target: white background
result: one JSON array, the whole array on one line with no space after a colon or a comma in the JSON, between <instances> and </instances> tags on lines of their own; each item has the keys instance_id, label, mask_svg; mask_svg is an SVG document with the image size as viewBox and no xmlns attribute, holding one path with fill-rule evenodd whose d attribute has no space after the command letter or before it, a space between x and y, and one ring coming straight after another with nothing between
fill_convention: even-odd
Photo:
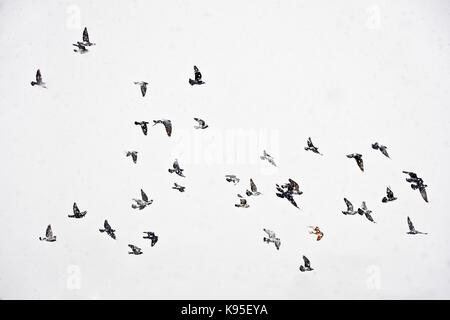
<instances>
[{"instance_id":1,"label":"white background","mask_svg":"<svg viewBox=\"0 0 450 320\"><path fill-rule=\"evenodd\" d=\"M0 143L2 154L0 173L1 208L0 259L0 298L101 299L286 299L335 298L384 299L449 298L450 266L448 193L449 165L450 5L448 1L121 1L10 1L0 1ZM297 198L301 211L275 196L275 183L285 183L289 177L299 182L304 194ZM404 181L403 169L417 172L428 185L429 204ZM377 223L373 224L360 216L342 216L345 196L357 207L365 200ZM133 124L134 120L172 119L173 137L167 137L162 126L150 128L147 137ZM249 199L250 209L235 208L238 193L244 193L252 177L264 195ZM95 46L85 55L74 53L72 43L80 40L85 25ZM142 187L155 202L143 211L131 210L131 199L139 196ZM282 241L280 251L262 241L264 227L275 231ZM193 64L200 68L206 85L190 87L188 78L193 76ZM82 220L68 218L74 201L89 214ZM50 222L58 241L52 243L38 241ZM185 170L186 179L167 172L175 157ZM116 231L117 241L98 231L106 218ZM38 67L49 89L29 86ZM326 235L319 243L307 231L307 225L318 225ZM362 174L355 161L344 156L354 152L362 153L366 169ZM279 170L258 159L264 149L275 157ZM406 220L409 214L417 229L431 234L409 236ZM311 260L314 272L301 273L298 269L304 254ZM389 184L399 200L386 204L380 202ZM324 157L303 150L309 135ZM387 145L391 160L371 148L374 141ZM154 248L141 232L154 230L160 240ZM195 131L193 117L205 118L210 128ZM147 96L143 98L133 81L149 81ZM144 255L127 255L129 242L142 247ZM237 186L226 182L223 175L234 173L242 179ZM124 154L126 150L140 151L136 166ZM185 194L170 188L174 181L187 187Z\"/></svg>"}]
</instances>

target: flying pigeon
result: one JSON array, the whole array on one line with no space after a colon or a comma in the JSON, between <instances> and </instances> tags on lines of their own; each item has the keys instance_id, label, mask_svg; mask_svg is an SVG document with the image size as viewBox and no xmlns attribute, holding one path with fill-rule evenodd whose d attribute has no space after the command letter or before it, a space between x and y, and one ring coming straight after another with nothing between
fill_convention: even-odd
<instances>
[{"instance_id":1,"label":"flying pigeon","mask_svg":"<svg viewBox=\"0 0 450 320\"><path fill-rule=\"evenodd\" d=\"M362 204L361 208L358 208L358 214L363 215L370 221L374 223L375 223L371 215L372 211L367 208L365 201L363 201Z\"/></svg>"},{"instance_id":2,"label":"flying pigeon","mask_svg":"<svg viewBox=\"0 0 450 320\"><path fill-rule=\"evenodd\" d=\"M77 47L79 49L74 49L74 52L80 52L78 53L83 54L89 51L87 50L89 49L87 49L85 44L81 42L77 42L77 44L73 44L73 46Z\"/></svg>"},{"instance_id":3,"label":"flying pigeon","mask_svg":"<svg viewBox=\"0 0 450 320\"><path fill-rule=\"evenodd\" d=\"M142 238L146 239L150 239L151 241L151 247L152 247L156 244L158 240L158 236L155 235L154 232L145 232L143 233L148 234Z\"/></svg>"},{"instance_id":4,"label":"flying pigeon","mask_svg":"<svg viewBox=\"0 0 450 320\"><path fill-rule=\"evenodd\" d=\"M144 121L140 121L142 122L135 121L134 123L135 125L139 125L141 128L144 135L147 135L147 129L148 131L147 124L150 122Z\"/></svg>"},{"instance_id":5,"label":"flying pigeon","mask_svg":"<svg viewBox=\"0 0 450 320\"><path fill-rule=\"evenodd\" d=\"M115 231L114 228L113 230L106 219L104 222L104 229L99 229L99 230L101 233L106 232L111 238L116 239Z\"/></svg>"},{"instance_id":6,"label":"flying pigeon","mask_svg":"<svg viewBox=\"0 0 450 320\"><path fill-rule=\"evenodd\" d=\"M307 141L307 147L303 148L307 151L309 150L320 155L322 155L319 151L317 147L316 148L312 142L311 138L309 137Z\"/></svg>"},{"instance_id":7,"label":"flying pigeon","mask_svg":"<svg viewBox=\"0 0 450 320\"><path fill-rule=\"evenodd\" d=\"M286 189L287 189L288 192L297 195L302 195L303 193L303 192L299 190L299 185L293 180L289 178L288 180L289 182L281 186L281 188Z\"/></svg>"},{"instance_id":8,"label":"flying pigeon","mask_svg":"<svg viewBox=\"0 0 450 320\"><path fill-rule=\"evenodd\" d=\"M127 245L131 248L132 251L127 253L130 253L128 254L138 255L142 254L141 248L138 247L134 245L130 244Z\"/></svg>"},{"instance_id":9,"label":"flying pigeon","mask_svg":"<svg viewBox=\"0 0 450 320\"><path fill-rule=\"evenodd\" d=\"M227 183L228 182L233 182L235 186L238 182L239 184L240 179L238 178L234 175L225 175Z\"/></svg>"},{"instance_id":10,"label":"flying pigeon","mask_svg":"<svg viewBox=\"0 0 450 320\"><path fill-rule=\"evenodd\" d=\"M154 126L159 123L163 124L165 128L167 134L170 138L172 131L172 127L171 120L163 119L161 120L153 120L154 124L152 125Z\"/></svg>"},{"instance_id":11,"label":"flying pigeon","mask_svg":"<svg viewBox=\"0 0 450 320\"><path fill-rule=\"evenodd\" d=\"M272 156L270 156L264 149L263 151L263 155L261 156L260 157L261 160L266 160L271 164L274 166L276 166L276 165Z\"/></svg>"},{"instance_id":12,"label":"flying pigeon","mask_svg":"<svg viewBox=\"0 0 450 320\"><path fill-rule=\"evenodd\" d=\"M253 180L251 179L250 178L250 182L251 192L250 190L246 190L246 195L249 196L253 196L251 195L256 196L261 195L261 193L257 191L257 188Z\"/></svg>"},{"instance_id":13,"label":"flying pigeon","mask_svg":"<svg viewBox=\"0 0 450 320\"><path fill-rule=\"evenodd\" d=\"M315 269L311 268L310 262L308 258L305 256L303 256L304 263L304 267L303 265L300 265L299 269L301 272L310 271L314 270Z\"/></svg>"},{"instance_id":14,"label":"flying pigeon","mask_svg":"<svg viewBox=\"0 0 450 320\"><path fill-rule=\"evenodd\" d=\"M137 161L137 156L138 152L136 151L127 151L126 154L127 157L131 156L134 163L138 162Z\"/></svg>"},{"instance_id":15,"label":"flying pigeon","mask_svg":"<svg viewBox=\"0 0 450 320\"><path fill-rule=\"evenodd\" d=\"M364 167L362 157L362 155L357 153L355 153L347 155L348 158L354 158L356 161L358 165L362 172L363 170L364 172Z\"/></svg>"},{"instance_id":16,"label":"flying pigeon","mask_svg":"<svg viewBox=\"0 0 450 320\"><path fill-rule=\"evenodd\" d=\"M240 198L240 202L239 204L235 204L235 207L247 208L250 206L247 204L247 200L243 198L239 193L238 196Z\"/></svg>"},{"instance_id":17,"label":"flying pigeon","mask_svg":"<svg viewBox=\"0 0 450 320\"><path fill-rule=\"evenodd\" d=\"M408 215L407 220L408 226L410 231L406 233L409 234L414 234L412 235L419 234L426 234L428 233L421 232L416 230L412 222L409 217Z\"/></svg>"},{"instance_id":18,"label":"flying pigeon","mask_svg":"<svg viewBox=\"0 0 450 320\"><path fill-rule=\"evenodd\" d=\"M147 87L148 83L143 81L139 81L141 82L134 82L134 84L139 85L141 90L142 96L143 97L145 96L147 89Z\"/></svg>"},{"instance_id":19,"label":"flying pigeon","mask_svg":"<svg viewBox=\"0 0 450 320\"><path fill-rule=\"evenodd\" d=\"M148 197L142 189L141 190L141 199L131 199L136 202L136 204L132 204L132 208L141 210L148 206L148 205L152 204L153 200L149 200Z\"/></svg>"},{"instance_id":20,"label":"flying pigeon","mask_svg":"<svg viewBox=\"0 0 450 320\"><path fill-rule=\"evenodd\" d=\"M384 203L396 200L397 199L394 195L394 194L390 188L391 187L387 187L386 192L386 196L382 198L382 202Z\"/></svg>"},{"instance_id":21,"label":"flying pigeon","mask_svg":"<svg viewBox=\"0 0 450 320\"><path fill-rule=\"evenodd\" d=\"M44 237L39 237L40 242L41 241L45 241L52 242L56 241L56 236L54 236L52 230L51 225L48 225L47 229L46 230L46 236Z\"/></svg>"},{"instance_id":22,"label":"flying pigeon","mask_svg":"<svg viewBox=\"0 0 450 320\"><path fill-rule=\"evenodd\" d=\"M347 211L343 211L341 212L345 215L354 215L358 212L354 211L354 209L352 203L346 198L344 198L344 200L347 206Z\"/></svg>"},{"instance_id":23,"label":"flying pigeon","mask_svg":"<svg viewBox=\"0 0 450 320\"><path fill-rule=\"evenodd\" d=\"M275 246L277 250L279 250L281 243L280 239L276 237L276 234L272 231L264 228L263 231L268 235L268 239L267 237L263 237L263 241L267 243L274 243Z\"/></svg>"},{"instance_id":24,"label":"flying pigeon","mask_svg":"<svg viewBox=\"0 0 450 320\"><path fill-rule=\"evenodd\" d=\"M176 158L173 164L173 169L168 168L170 169L167 170L171 173L175 172L178 175L182 177L185 177L183 173L184 169L181 169L178 163L177 159Z\"/></svg>"},{"instance_id":25,"label":"flying pigeon","mask_svg":"<svg viewBox=\"0 0 450 320\"><path fill-rule=\"evenodd\" d=\"M390 157L387 151L387 147L383 145L379 145L376 141L376 143L372 144L372 148L376 150L380 150L382 153L384 155L389 158L390 158Z\"/></svg>"},{"instance_id":26,"label":"flying pigeon","mask_svg":"<svg viewBox=\"0 0 450 320\"><path fill-rule=\"evenodd\" d=\"M196 66L194 66L195 80L189 79L189 82L192 86L196 84L199 85L203 84L206 82L202 81L202 75L199 70Z\"/></svg>"},{"instance_id":27,"label":"flying pigeon","mask_svg":"<svg viewBox=\"0 0 450 320\"><path fill-rule=\"evenodd\" d=\"M43 87L43 88L47 88L45 84L42 80L42 78L41 73L39 68L36 73L36 81L32 81L31 84L33 86L37 85Z\"/></svg>"},{"instance_id":28,"label":"flying pigeon","mask_svg":"<svg viewBox=\"0 0 450 320\"><path fill-rule=\"evenodd\" d=\"M89 35L86 27L85 26L82 37L83 39L83 44L86 46L90 46L95 45L95 43L91 43L89 39Z\"/></svg>"},{"instance_id":29,"label":"flying pigeon","mask_svg":"<svg viewBox=\"0 0 450 320\"><path fill-rule=\"evenodd\" d=\"M178 183L174 183L174 187L173 185L172 189L175 189L181 192L184 192L185 191L185 187L177 184Z\"/></svg>"},{"instance_id":30,"label":"flying pigeon","mask_svg":"<svg viewBox=\"0 0 450 320\"><path fill-rule=\"evenodd\" d=\"M317 239L315 240L319 241L321 240L324 234L323 233L319 228L319 227L310 226L308 227L314 229L308 233L313 234L317 236Z\"/></svg>"},{"instance_id":31,"label":"flying pigeon","mask_svg":"<svg viewBox=\"0 0 450 320\"><path fill-rule=\"evenodd\" d=\"M403 171L403 173L408 174L410 178L406 178L407 182L411 183L411 187L414 191L415 190L419 189L421 195L424 200L424 201L428 202L428 198L427 196L426 189L427 185L425 184L424 183L423 179L417 176L417 174L413 172Z\"/></svg>"},{"instance_id":32,"label":"flying pigeon","mask_svg":"<svg viewBox=\"0 0 450 320\"><path fill-rule=\"evenodd\" d=\"M208 126L204 120L198 118L194 118L194 120L198 122L198 126L194 126L194 128L199 129L204 129L208 128Z\"/></svg>"},{"instance_id":33,"label":"flying pigeon","mask_svg":"<svg viewBox=\"0 0 450 320\"><path fill-rule=\"evenodd\" d=\"M293 197L293 192L289 191L289 189L287 190L286 191L283 187L287 186L285 185L281 186L281 187L277 184L276 183L276 188L278 192L277 191L276 195L281 198L286 198L291 204L297 208L299 208Z\"/></svg>"},{"instance_id":34,"label":"flying pigeon","mask_svg":"<svg viewBox=\"0 0 450 320\"><path fill-rule=\"evenodd\" d=\"M78 208L76 203L74 203L73 206L73 215L68 215L68 217L73 218L82 218L86 215L87 211L80 212L79 208Z\"/></svg>"}]
</instances>

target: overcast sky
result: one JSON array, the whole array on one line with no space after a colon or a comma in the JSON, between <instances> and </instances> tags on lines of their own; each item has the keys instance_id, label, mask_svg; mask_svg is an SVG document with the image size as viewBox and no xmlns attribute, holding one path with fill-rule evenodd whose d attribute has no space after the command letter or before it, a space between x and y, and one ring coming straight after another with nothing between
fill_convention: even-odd
<instances>
[{"instance_id":1,"label":"overcast sky","mask_svg":"<svg viewBox=\"0 0 450 320\"><path fill-rule=\"evenodd\" d=\"M445 202L449 192L450 8L449 1L300 1L296 0L220 1L58 1L4 0L0 2L0 144L3 154L0 170L1 211L0 256L0 298L7 299L425 299L450 298L449 210ZM275 183L285 183L289 177L298 182L304 194L296 197L300 210L275 195ZM345 196L358 208L363 200L373 212L374 224L360 216L343 216ZM426 181L429 203L409 187L402 170L414 171ZM150 127L146 137L133 121L172 119L173 133L169 139L161 125ZM235 208L238 193L244 194L252 177L262 195L248 198L250 209ZM91 41L95 43L84 56L74 52L72 44L80 40L84 27L88 28ZM131 209L132 199L139 197L141 187L154 202L141 212ZM263 242L263 227L273 230L281 240L281 250ZM203 72L204 86L189 86L194 64ZM50 223L58 241L51 243L37 240ZM116 231L117 241L98 231L106 218ZM363 155L365 173L344 155L355 152ZM167 172L176 157L184 171L186 179ZM426 235L408 236L407 215ZM84 219L70 219L73 202L88 213ZM307 232L310 225L319 226L325 235L319 243ZM39 67L48 89L30 86ZM387 204L380 202L388 185L399 199ZM143 231L155 231L160 241L153 247L143 237ZM376 141L387 146L391 160L370 147ZM324 156L303 150L310 136ZM309 258L315 271L301 273L302 254ZM259 158L264 149L276 159L277 169ZM203 118L210 126L205 130L195 130L193 117ZM129 255L127 244L135 244L144 250L141 256ZM237 186L225 181L224 174L236 174L241 180ZM124 155L127 150L139 151L137 165ZM149 82L145 98L133 81ZM187 187L184 194L170 188L174 182Z\"/></svg>"}]
</instances>

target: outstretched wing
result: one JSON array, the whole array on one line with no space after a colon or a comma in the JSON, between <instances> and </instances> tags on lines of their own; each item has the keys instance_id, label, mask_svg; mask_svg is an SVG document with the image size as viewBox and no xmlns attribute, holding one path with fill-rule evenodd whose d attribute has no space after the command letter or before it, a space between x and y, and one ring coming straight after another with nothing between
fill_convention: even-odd
<instances>
[{"instance_id":1,"label":"outstretched wing","mask_svg":"<svg viewBox=\"0 0 450 320\"><path fill-rule=\"evenodd\" d=\"M252 192L257 192L257 188L253 180L251 178L250 180L250 184Z\"/></svg>"},{"instance_id":2,"label":"outstretched wing","mask_svg":"<svg viewBox=\"0 0 450 320\"><path fill-rule=\"evenodd\" d=\"M307 143L308 147L313 148L314 146L310 137L309 136Z\"/></svg>"},{"instance_id":3,"label":"outstretched wing","mask_svg":"<svg viewBox=\"0 0 450 320\"><path fill-rule=\"evenodd\" d=\"M51 238L53 235L51 225L48 225L47 229L46 230L46 236L47 238Z\"/></svg>"},{"instance_id":4,"label":"outstretched wing","mask_svg":"<svg viewBox=\"0 0 450 320\"><path fill-rule=\"evenodd\" d=\"M411 178L415 179L418 178L417 174L413 172L403 171L402 171L403 173L408 174Z\"/></svg>"},{"instance_id":5,"label":"outstretched wing","mask_svg":"<svg viewBox=\"0 0 450 320\"><path fill-rule=\"evenodd\" d=\"M293 189L298 191L299 190L299 186L298 183L297 183L293 180L289 178L288 180Z\"/></svg>"},{"instance_id":6,"label":"outstretched wing","mask_svg":"<svg viewBox=\"0 0 450 320\"><path fill-rule=\"evenodd\" d=\"M134 163L138 162L137 161L137 153L133 152L131 155Z\"/></svg>"},{"instance_id":7,"label":"outstretched wing","mask_svg":"<svg viewBox=\"0 0 450 320\"><path fill-rule=\"evenodd\" d=\"M73 211L74 215L79 215L80 213L79 207L78 209L76 202L75 204L74 202L73 207Z\"/></svg>"},{"instance_id":8,"label":"outstretched wing","mask_svg":"<svg viewBox=\"0 0 450 320\"><path fill-rule=\"evenodd\" d=\"M169 120L164 120L163 123L164 124L167 135L170 137L172 132L172 128L171 121Z\"/></svg>"},{"instance_id":9,"label":"outstretched wing","mask_svg":"<svg viewBox=\"0 0 450 320\"><path fill-rule=\"evenodd\" d=\"M173 164L173 168L176 170L180 170L180 168L177 160L176 158Z\"/></svg>"},{"instance_id":10,"label":"outstretched wing","mask_svg":"<svg viewBox=\"0 0 450 320\"><path fill-rule=\"evenodd\" d=\"M89 41L89 37L87 29L87 27L85 27L83 33L83 41L87 43L91 42Z\"/></svg>"},{"instance_id":11,"label":"outstretched wing","mask_svg":"<svg viewBox=\"0 0 450 320\"><path fill-rule=\"evenodd\" d=\"M386 191L387 195L388 198L391 199L395 196L394 195L390 188L391 187L387 187Z\"/></svg>"},{"instance_id":12,"label":"outstretched wing","mask_svg":"<svg viewBox=\"0 0 450 320\"><path fill-rule=\"evenodd\" d=\"M372 222L375 222L370 214L370 212L365 212L365 215L368 220Z\"/></svg>"},{"instance_id":13,"label":"outstretched wing","mask_svg":"<svg viewBox=\"0 0 450 320\"><path fill-rule=\"evenodd\" d=\"M408 215L407 220L408 226L410 231L413 232L415 232L415 229L413 224L410 218L409 217Z\"/></svg>"},{"instance_id":14,"label":"outstretched wing","mask_svg":"<svg viewBox=\"0 0 450 320\"><path fill-rule=\"evenodd\" d=\"M361 155L359 155L359 156L355 158L358 165L362 172L363 170L364 172L364 167L363 160Z\"/></svg>"},{"instance_id":15,"label":"outstretched wing","mask_svg":"<svg viewBox=\"0 0 450 320\"><path fill-rule=\"evenodd\" d=\"M147 87L145 84L141 84L141 87L140 85L142 96L144 97L146 93Z\"/></svg>"},{"instance_id":16,"label":"outstretched wing","mask_svg":"<svg viewBox=\"0 0 450 320\"><path fill-rule=\"evenodd\" d=\"M381 148L380 149L380 150L383 154L384 155L389 158L390 158L388 152L387 153L387 148L385 147Z\"/></svg>"},{"instance_id":17,"label":"outstretched wing","mask_svg":"<svg viewBox=\"0 0 450 320\"><path fill-rule=\"evenodd\" d=\"M36 73L36 81L37 83L41 83L42 79L40 69L38 69Z\"/></svg>"},{"instance_id":18,"label":"outstretched wing","mask_svg":"<svg viewBox=\"0 0 450 320\"><path fill-rule=\"evenodd\" d=\"M303 256L304 264L306 268L310 268L311 266L310 267L310 262L308 258L305 256Z\"/></svg>"},{"instance_id":19,"label":"outstretched wing","mask_svg":"<svg viewBox=\"0 0 450 320\"><path fill-rule=\"evenodd\" d=\"M365 201L363 201L361 207L361 208L363 211L367 211L367 207Z\"/></svg>"},{"instance_id":20,"label":"outstretched wing","mask_svg":"<svg viewBox=\"0 0 450 320\"><path fill-rule=\"evenodd\" d=\"M428 201L427 195L425 187L421 186L420 188L419 186L419 190L423 199L427 202L428 202Z\"/></svg>"},{"instance_id":21,"label":"outstretched wing","mask_svg":"<svg viewBox=\"0 0 450 320\"><path fill-rule=\"evenodd\" d=\"M195 78L196 81L201 81L202 77L202 76L199 70L196 66L194 66Z\"/></svg>"},{"instance_id":22,"label":"outstretched wing","mask_svg":"<svg viewBox=\"0 0 450 320\"><path fill-rule=\"evenodd\" d=\"M148 198L145 192L141 189L141 197L143 201L148 202Z\"/></svg>"},{"instance_id":23,"label":"outstretched wing","mask_svg":"<svg viewBox=\"0 0 450 320\"><path fill-rule=\"evenodd\" d=\"M275 238L276 236L274 232L268 229L265 229L264 227L263 231L267 233L265 234L267 234L269 238Z\"/></svg>"},{"instance_id":24,"label":"outstretched wing","mask_svg":"<svg viewBox=\"0 0 450 320\"><path fill-rule=\"evenodd\" d=\"M107 220L104 221L104 226L105 230L110 230L111 228Z\"/></svg>"},{"instance_id":25,"label":"outstretched wing","mask_svg":"<svg viewBox=\"0 0 450 320\"><path fill-rule=\"evenodd\" d=\"M347 206L347 210L349 211L353 211L353 206L352 204L348 199L344 198L344 200Z\"/></svg>"}]
</instances>

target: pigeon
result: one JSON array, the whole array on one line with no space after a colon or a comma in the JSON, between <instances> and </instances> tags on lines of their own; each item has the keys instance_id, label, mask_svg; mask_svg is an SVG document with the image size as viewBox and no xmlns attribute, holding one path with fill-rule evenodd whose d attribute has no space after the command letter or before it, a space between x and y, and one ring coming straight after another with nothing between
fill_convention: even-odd
<instances>
[{"instance_id":1,"label":"pigeon","mask_svg":"<svg viewBox=\"0 0 450 320\"><path fill-rule=\"evenodd\" d=\"M300 195L304 193L303 192L299 190L299 185L293 180L289 178L288 181L289 181L288 183L281 186L281 188L285 189L289 192L296 195Z\"/></svg>"},{"instance_id":2,"label":"pigeon","mask_svg":"<svg viewBox=\"0 0 450 320\"><path fill-rule=\"evenodd\" d=\"M172 131L172 127L171 120L163 119L161 120L153 120L154 124L152 125L154 126L159 123L163 124L165 128L167 134L170 138Z\"/></svg>"},{"instance_id":3,"label":"pigeon","mask_svg":"<svg viewBox=\"0 0 450 320\"><path fill-rule=\"evenodd\" d=\"M171 173L175 172L178 175L182 177L185 177L183 173L184 169L181 169L178 163L177 159L176 158L173 164L173 169L168 168L170 169L167 170Z\"/></svg>"},{"instance_id":4,"label":"pigeon","mask_svg":"<svg viewBox=\"0 0 450 320\"><path fill-rule=\"evenodd\" d=\"M304 263L304 267L303 265L300 265L299 269L301 272L310 271L314 270L315 269L311 268L310 262L308 258L305 256L303 256Z\"/></svg>"},{"instance_id":5,"label":"pigeon","mask_svg":"<svg viewBox=\"0 0 450 320\"><path fill-rule=\"evenodd\" d=\"M42 80L42 78L41 73L39 68L36 73L36 81L32 81L31 84L33 86L37 85L43 87L43 88L47 88L45 84Z\"/></svg>"},{"instance_id":6,"label":"pigeon","mask_svg":"<svg viewBox=\"0 0 450 320\"><path fill-rule=\"evenodd\" d=\"M364 167L362 157L362 155L357 153L355 153L347 155L348 158L354 158L356 161L358 165L362 172L363 170L364 172Z\"/></svg>"},{"instance_id":7,"label":"pigeon","mask_svg":"<svg viewBox=\"0 0 450 320\"><path fill-rule=\"evenodd\" d=\"M234 175L225 175L227 183L228 182L233 182L235 186L238 182L239 184L240 179L238 178Z\"/></svg>"},{"instance_id":8,"label":"pigeon","mask_svg":"<svg viewBox=\"0 0 450 320\"><path fill-rule=\"evenodd\" d=\"M276 165L272 156L270 156L264 149L263 151L263 155L261 156L260 157L261 160L266 160L271 164L274 166L276 166Z\"/></svg>"},{"instance_id":9,"label":"pigeon","mask_svg":"<svg viewBox=\"0 0 450 320\"><path fill-rule=\"evenodd\" d=\"M372 144L372 148L376 150L380 150L382 153L384 155L389 158L390 158L390 157L386 149L387 149L387 147L383 145L379 145L376 141L376 143Z\"/></svg>"},{"instance_id":10,"label":"pigeon","mask_svg":"<svg viewBox=\"0 0 450 320\"><path fill-rule=\"evenodd\" d=\"M141 190L141 199L131 199L136 202L136 204L132 204L132 208L141 210L153 203L153 200L149 200L148 197L142 189Z\"/></svg>"},{"instance_id":11,"label":"pigeon","mask_svg":"<svg viewBox=\"0 0 450 320\"><path fill-rule=\"evenodd\" d=\"M86 46L90 46L95 45L95 43L91 43L89 39L89 35L86 27L85 26L82 37L83 39L83 44Z\"/></svg>"},{"instance_id":12,"label":"pigeon","mask_svg":"<svg viewBox=\"0 0 450 320\"><path fill-rule=\"evenodd\" d=\"M367 208L365 201L363 201L362 204L361 208L358 208L358 214L363 215L370 221L374 223L375 223L371 215L372 211Z\"/></svg>"},{"instance_id":13,"label":"pigeon","mask_svg":"<svg viewBox=\"0 0 450 320\"><path fill-rule=\"evenodd\" d=\"M256 196L261 195L261 193L257 191L257 188L253 180L251 179L250 178L250 182L251 192L250 190L246 190L246 195L249 196L253 196L251 195Z\"/></svg>"},{"instance_id":14,"label":"pigeon","mask_svg":"<svg viewBox=\"0 0 450 320\"><path fill-rule=\"evenodd\" d=\"M421 195L424 200L424 201L428 202L428 198L427 196L426 189L425 189L427 186L424 182L422 178L418 177L416 173L412 172L404 171L402 172L409 175L409 178L406 178L406 181L410 183L411 183L411 188L414 190L419 189Z\"/></svg>"},{"instance_id":15,"label":"pigeon","mask_svg":"<svg viewBox=\"0 0 450 320\"><path fill-rule=\"evenodd\" d=\"M138 255L142 254L141 248L138 247L134 245L130 244L127 245L131 248L132 251L127 253L130 253L128 254Z\"/></svg>"},{"instance_id":16,"label":"pigeon","mask_svg":"<svg viewBox=\"0 0 450 320\"><path fill-rule=\"evenodd\" d=\"M101 233L106 232L111 238L116 239L115 231L114 228L113 230L106 219L104 222L104 229L99 229L99 230Z\"/></svg>"},{"instance_id":17,"label":"pigeon","mask_svg":"<svg viewBox=\"0 0 450 320\"><path fill-rule=\"evenodd\" d=\"M78 53L83 54L89 51L87 50L89 49L87 49L85 44L81 42L77 42L77 44L73 44L73 46L77 47L79 49L74 49L74 52L80 52Z\"/></svg>"},{"instance_id":18,"label":"pigeon","mask_svg":"<svg viewBox=\"0 0 450 320\"><path fill-rule=\"evenodd\" d=\"M318 148L314 146L310 137L309 137L307 141L307 147L303 148L307 151L309 151L309 150L320 155L323 155L319 152Z\"/></svg>"},{"instance_id":19,"label":"pigeon","mask_svg":"<svg viewBox=\"0 0 450 320\"><path fill-rule=\"evenodd\" d=\"M409 234L414 234L412 235L419 234L426 234L428 233L421 232L416 230L411 220L408 215L407 220L408 226L410 231L406 233Z\"/></svg>"},{"instance_id":20,"label":"pigeon","mask_svg":"<svg viewBox=\"0 0 450 320\"><path fill-rule=\"evenodd\" d=\"M354 215L358 212L354 211L354 209L352 203L346 198L344 198L344 200L347 206L347 211L343 211L341 212L345 215Z\"/></svg>"},{"instance_id":21,"label":"pigeon","mask_svg":"<svg viewBox=\"0 0 450 320\"><path fill-rule=\"evenodd\" d=\"M240 198L240 202L239 204L235 204L235 207L247 208L250 206L247 204L247 200L243 198L240 194L236 195Z\"/></svg>"},{"instance_id":22,"label":"pigeon","mask_svg":"<svg viewBox=\"0 0 450 320\"><path fill-rule=\"evenodd\" d=\"M294 206L299 209L300 209L295 201L293 197L293 193L288 190L286 190L282 187L287 186L285 185L281 186L281 187L277 184L276 183L276 188L278 192L277 191L276 195L281 198L285 198Z\"/></svg>"},{"instance_id":23,"label":"pigeon","mask_svg":"<svg viewBox=\"0 0 450 320\"><path fill-rule=\"evenodd\" d=\"M141 128L144 135L147 135L147 129L148 131L147 124L150 122L144 121L140 121L142 122L135 121L134 123L135 125L139 125Z\"/></svg>"},{"instance_id":24,"label":"pigeon","mask_svg":"<svg viewBox=\"0 0 450 320\"><path fill-rule=\"evenodd\" d=\"M195 80L189 79L189 82L192 86L196 84L196 85L200 85L205 83L206 82L202 81L202 75L199 70L196 66L194 66Z\"/></svg>"},{"instance_id":25,"label":"pigeon","mask_svg":"<svg viewBox=\"0 0 450 320\"><path fill-rule=\"evenodd\" d=\"M44 237L39 237L40 242L41 241L45 241L52 242L56 241L56 236L54 236L52 230L51 225L48 225L47 229L46 230L46 236Z\"/></svg>"},{"instance_id":26,"label":"pigeon","mask_svg":"<svg viewBox=\"0 0 450 320\"><path fill-rule=\"evenodd\" d=\"M143 233L148 234L142 238L146 239L150 239L151 241L151 247L152 247L156 244L158 240L158 236L155 235L154 232L145 232Z\"/></svg>"},{"instance_id":27,"label":"pigeon","mask_svg":"<svg viewBox=\"0 0 450 320\"><path fill-rule=\"evenodd\" d=\"M178 183L174 183L174 187L173 185L172 189L175 189L181 192L184 192L185 191L185 187L177 184Z\"/></svg>"},{"instance_id":28,"label":"pigeon","mask_svg":"<svg viewBox=\"0 0 450 320\"><path fill-rule=\"evenodd\" d=\"M139 85L141 90L142 96L143 97L145 96L147 89L147 87L148 83L143 81L139 82L134 82L134 84Z\"/></svg>"},{"instance_id":29,"label":"pigeon","mask_svg":"<svg viewBox=\"0 0 450 320\"><path fill-rule=\"evenodd\" d=\"M387 187L386 192L386 196L382 198L382 202L384 203L396 200L397 199L394 195L394 194L390 188L391 187Z\"/></svg>"},{"instance_id":30,"label":"pigeon","mask_svg":"<svg viewBox=\"0 0 450 320\"><path fill-rule=\"evenodd\" d=\"M208 128L208 126L205 121L199 118L194 118L194 120L198 122L198 126L194 126L194 128L199 129L204 129Z\"/></svg>"},{"instance_id":31,"label":"pigeon","mask_svg":"<svg viewBox=\"0 0 450 320\"><path fill-rule=\"evenodd\" d=\"M324 234L320 231L319 227L310 226L308 227L313 229L313 230L308 232L311 234L317 235L317 239L315 240L319 241L321 240Z\"/></svg>"},{"instance_id":32,"label":"pigeon","mask_svg":"<svg viewBox=\"0 0 450 320\"><path fill-rule=\"evenodd\" d=\"M277 250L279 250L281 243L280 239L276 237L275 233L272 231L264 228L263 231L268 235L268 239L267 237L263 237L263 241L267 243L274 243L275 246Z\"/></svg>"},{"instance_id":33,"label":"pigeon","mask_svg":"<svg viewBox=\"0 0 450 320\"><path fill-rule=\"evenodd\" d=\"M136 151L127 151L126 154L127 157L131 156L134 163L138 162L137 161L137 156L138 152Z\"/></svg>"},{"instance_id":34,"label":"pigeon","mask_svg":"<svg viewBox=\"0 0 450 320\"><path fill-rule=\"evenodd\" d=\"M78 208L76 203L74 203L73 206L73 215L68 215L68 217L73 218L82 218L86 215L87 211L80 212L79 208Z\"/></svg>"}]
</instances>

